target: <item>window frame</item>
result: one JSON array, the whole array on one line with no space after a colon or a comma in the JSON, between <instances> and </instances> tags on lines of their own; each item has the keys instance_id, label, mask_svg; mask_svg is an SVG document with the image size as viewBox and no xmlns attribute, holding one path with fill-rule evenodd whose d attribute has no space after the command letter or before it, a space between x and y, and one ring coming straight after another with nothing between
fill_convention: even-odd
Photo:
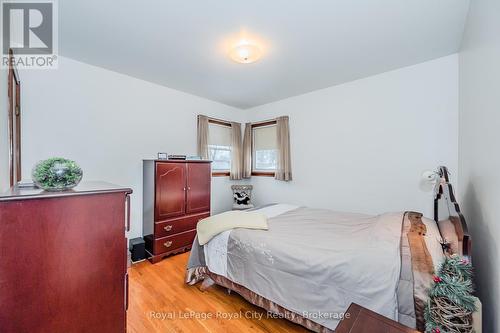
<instances>
[{"instance_id":1,"label":"window frame","mask_svg":"<svg viewBox=\"0 0 500 333\"><path fill-rule=\"evenodd\" d=\"M208 120L209 124L213 124L227 127L231 129L231 123L229 122L217 119L213 119L211 118ZM230 170L227 171L223 170L219 170L215 171L212 171L212 177L226 177L230 176Z\"/></svg>"},{"instance_id":2,"label":"window frame","mask_svg":"<svg viewBox=\"0 0 500 333\"><path fill-rule=\"evenodd\" d=\"M267 120L269 121L265 121L251 124L252 145L251 150L252 159L251 168L251 175L253 176L274 177L275 177L275 171L265 171L255 170L254 167L255 156L254 141L254 129L259 127L272 126L276 126L278 121L274 120Z\"/></svg>"}]
</instances>

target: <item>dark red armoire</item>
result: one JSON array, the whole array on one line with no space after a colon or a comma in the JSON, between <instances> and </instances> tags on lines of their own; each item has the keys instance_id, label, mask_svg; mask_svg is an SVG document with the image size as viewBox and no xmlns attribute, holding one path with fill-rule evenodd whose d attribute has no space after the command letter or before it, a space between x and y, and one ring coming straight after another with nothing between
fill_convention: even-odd
<instances>
[{"instance_id":1,"label":"dark red armoire","mask_svg":"<svg viewBox=\"0 0 500 333\"><path fill-rule=\"evenodd\" d=\"M111 332L122 333L126 331L126 311L128 300L127 261L127 252L125 232L128 225L130 189L99 182L86 182L66 192L47 192L37 189L14 188L0 197L0 333L37 332L63 333L70 332Z\"/></svg>"},{"instance_id":2,"label":"dark red armoire","mask_svg":"<svg viewBox=\"0 0 500 333\"><path fill-rule=\"evenodd\" d=\"M196 234L196 226L198 221L210 215L211 171L211 161L148 160L143 160L143 236L150 261L154 263L169 255L190 250Z\"/></svg>"}]
</instances>

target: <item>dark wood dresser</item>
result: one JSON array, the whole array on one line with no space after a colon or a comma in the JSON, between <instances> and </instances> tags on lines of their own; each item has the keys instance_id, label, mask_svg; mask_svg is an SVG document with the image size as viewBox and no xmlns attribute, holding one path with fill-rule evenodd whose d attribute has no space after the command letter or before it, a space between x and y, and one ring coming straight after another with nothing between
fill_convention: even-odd
<instances>
[{"instance_id":1,"label":"dark wood dresser","mask_svg":"<svg viewBox=\"0 0 500 333\"><path fill-rule=\"evenodd\" d=\"M156 263L166 256L190 250L196 234L196 225L198 221L210 215L211 171L211 161L148 160L143 160L143 236L150 261Z\"/></svg>"},{"instance_id":2,"label":"dark wood dresser","mask_svg":"<svg viewBox=\"0 0 500 333\"><path fill-rule=\"evenodd\" d=\"M126 309L128 300L127 254L125 232L128 225L130 189L99 182L86 182L72 190L63 192L47 192L36 189L22 189L14 188L0 196L0 327L1 333L12 332L121 332L126 332Z\"/></svg>"},{"instance_id":3,"label":"dark wood dresser","mask_svg":"<svg viewBox=\"0 0 500 333\"><path fill-rule=\"evenodd\" d=\"M419 332L365 308L352 302L347 310L343 319L336 328L335 333L419 333Z\"/></svg>"}]
</instances>

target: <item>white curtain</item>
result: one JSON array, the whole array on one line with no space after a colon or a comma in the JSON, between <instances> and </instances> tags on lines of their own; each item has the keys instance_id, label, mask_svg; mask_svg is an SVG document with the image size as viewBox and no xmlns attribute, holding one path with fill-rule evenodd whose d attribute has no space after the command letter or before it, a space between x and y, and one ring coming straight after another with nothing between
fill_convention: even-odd
<instances>
[{"instance_id":1,"label":"white curtain","mask_svg":"<svg viewBox=\"0 0 500 333\"><path fill-rule=\"evenodd\" d=\"M232 154L231 158L231 162L230 179L233 180L241 180L243 175L242 160L242 144L241 127L241 123L231 122L231 133L232 131L231 140L231 150Z\"/></svg>"},{"instance_id":2,"label":"white curtain","mask_svg":"<svg viewBox=\"0 0 500 333\"><path fill-rule=\"evenodd\" d=\"M283 181L292 181L291 159L290 144L289 121L289 116L283 116L276 119L277 123L277 139L278 153L277 166L275 174L275 179Z\"/></svg>"},{"instance_id":3,"label":"white curtain","mask_svg":"<svg viewBox=\"0 0 500 333\"><path fill-rule=\"evenodd\" d=\"M245 129L243 141L243 159L242 163L243 163L242 177L245 178L251 178L252 166L252 130L251 123L246 123L245 125Z\"/></svg>"},{"instance_id":4,"label":"white curtain","mask_svg":"<svg viewBox=\"0 0 500 333\"><path fill-rule=\"evenodd\" d=\"M197 147L198 155L203 159L208 160L209 158L208 144L209 126L209 121L208 117L202 115L198 115L197 132Z\"/></svg>"}]
</instances>

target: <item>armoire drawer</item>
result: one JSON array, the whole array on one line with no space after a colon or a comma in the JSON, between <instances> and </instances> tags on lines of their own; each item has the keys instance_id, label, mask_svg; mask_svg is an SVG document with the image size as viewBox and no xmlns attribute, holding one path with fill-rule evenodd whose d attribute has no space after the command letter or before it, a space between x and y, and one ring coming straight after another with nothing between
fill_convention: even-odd
<instances>
[{"instance_id":1,"label":"armoire drawer","mask_svg":"<svg viewBox=\"0 0 500 333\"><path fill-rule=\"evenodd\" d=\"M197 224L200 220L210 216L209 212L205 213L199 214L194 215L181 217L162 222L155 222L155 238L160 238L169 236L173 235L190 230L195 229Z\"/></svg>"},{"instance_id":2,"label":"armoire drawer","mask_svg":"<svg viewBox=\"0 0 500 333\"><path fill-rule=\"evenodd\" d=\"M192 230L171 236L155 239L154 244L154 254L161 254L167 252L187 246L191 246L193 242L196 235L196 230Z\"/></svg>"}]
</instances>

